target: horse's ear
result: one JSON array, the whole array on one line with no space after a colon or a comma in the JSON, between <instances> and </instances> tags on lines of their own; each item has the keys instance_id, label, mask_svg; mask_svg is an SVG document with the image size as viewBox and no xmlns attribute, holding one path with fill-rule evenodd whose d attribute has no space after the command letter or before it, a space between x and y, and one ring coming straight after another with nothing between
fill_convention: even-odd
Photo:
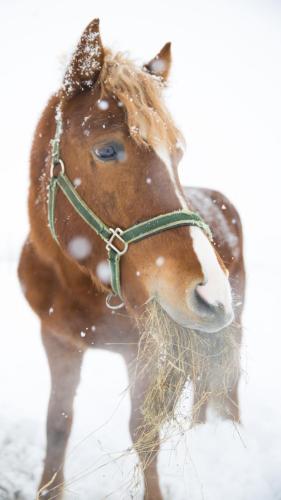
<instances>
[{"instance_id":1,"label":"horse's ear","mask_svg":"<svg viewBox=\"0 0 281 500\"><path fill-rule=\"evenodd\" d=\"M73 55L64 77L63 84L63 92L67 97L71 97L79 92L93 87L100 73L103 64L104 56L104 51L101 40L99 29L99 19L94 19L87 27L84 32Z\"/></svg>"},{"instance_id":2,"label":"horse's ear","mask_svg":"<svg viewBox=\"0 0 281 500\"><path fill-rule=\"evenodd\" d=\"M163 78L164 81L168 78L171 65L171 42L167 42L158 54L148 63L144 65L144 69L150 73L156 76Z\"/></svg>"}]
</instances>

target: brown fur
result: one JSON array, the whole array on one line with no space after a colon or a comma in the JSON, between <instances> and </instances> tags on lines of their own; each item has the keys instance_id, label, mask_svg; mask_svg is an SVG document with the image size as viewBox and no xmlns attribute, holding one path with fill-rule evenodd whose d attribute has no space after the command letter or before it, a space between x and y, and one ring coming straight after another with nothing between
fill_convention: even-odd
<instances>
[{"instance_id":1,"label":"brown fur","mask_svg":"<svg viewBox=\"0 0 281 500\"><path fill-rule=\"evenodd\" d=\"M81 61L91 33L98 33L98 25L95 20L86 30L74 55L63 86L59 93L50 99L36 130L31 155L31 173L29 199L30 233L23 249L19 266L19 274L28 302L41 320L43 343L48 357L52 379L52 389L48 412L47 433L48 443L41 487L50 482L56 472L53 482L43 499L59 498L63 489L63 464L66 445L71 428L73 398L79 381L80 368L85 350L90 347L110 349L120 353L130 367L137 357L139 336L135 315L141 314L151 283L169 279L174 286L169 298L183 314L187 314L183 298L186 282L191 288L202 281L202 270L194 252L188 230L181 228L162 233L131 246L129 252L122 257L121 278L126 307L122 314L113 314L106 308L105 297L110 285L100 282L96 272L98 263L107 259L104 243L78 216L63 196L59 193L56 208L56 229L61 246L52 239L47 220L47 192L50 168L50 141L55 135L55 110L62 98L64 127L61 142L61 153L70 179L81 178L81 184L77 189L82 198L105 223L112 227L128 227L141 220L180 208L174 187L161 161L151 147L160 137L171 148L177 185L183 195L176 171L181 152L174 147L180 136L160 98L160 76L166 76L170 61L169 48L164 49L165 73L154 76L149 74L149 62L145 73L138 69L120 55L113 56L102 48L99 34L93 38L94 53L98 55L98 64L82 66ZM240 324L244 291L244 272L242 250L242 233L238 215L232 205L221 194L199 189L185 190L186 197L211 225L222 268L229 270L231 283L240 303L236 311L236 322ZM105 140L120 140L125 144L126 158L122 165L101 164L90 154L94 144L100 144ZM139 428L143 420L141 405L150 383L149 376L136 379L132 396L132 412L130 427L133 442L137 441ZM205 201L218 200L217 206L227 205L227 210L220 212L228 227L234 231L237 238L235 257L228 240L222 241L220 220L212 218L209 212L198 206L198 192ZM160 438L156 435L153 455L144 471L146 483L146 498L152 500L162 499L157 475L156 462ZM91 242L93 250L87 258L78 262L69 255L68 244L75 235L81 235ZM237 377L221 413L238 421ZM105 113L97 105L99 99L106 96L109 106ZM164 256L166 264L160 271L154 263L159 255ZM208 400L201 408L197 421L204 421ZM145 146L142 135L132 133L135 127L140 130L144 125L146 130ZM140 452L140 462L147 464L147 455ZM68 412L69 419L62 418L62 412ZM199 389L195 395L195 404L200 395ZM238 221L234 228L231 222L234 218ZM147 177L153 181L150 186L146 181ZM240 327L236 338L240 342ZM86 333L85 338L80 336L81 331Z\"/></svg>"}]
</instances>

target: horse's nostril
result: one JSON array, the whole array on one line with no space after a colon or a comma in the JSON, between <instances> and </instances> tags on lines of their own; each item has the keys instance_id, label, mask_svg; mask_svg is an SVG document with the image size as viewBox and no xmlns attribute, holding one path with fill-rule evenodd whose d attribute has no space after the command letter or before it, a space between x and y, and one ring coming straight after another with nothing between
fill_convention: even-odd
<instances>
[{"instance_id":1,"label":"horse's nostril","mask_svg":"<svg viewBox=\"0 0 281 500\"><path fill-rule=\"evenodd\" d=\"M204 286L204 284L200 284L199 286L198 284L194 291L194 300L196 309L200 312L209 314L213 314L213 315L217 313L218 305L210 304L200 292L200 287Z\"/></svg>"},{"instance_id":2,"label":"horse's nostril","mask_svg":"<svg viewBox=\"0 0 281 500\"><path fill-rule=\"evenodd\" d=\"M211 325L216 325L217 330L216 331L228 325L233 319L233 312L230 301L227 301L228 297L218 292L221 290L211 288L212 283L208 280L207 282L198 284L194 287L189 300L189 304L198 319L209 327Z\"/></svg>"}]
</instances>

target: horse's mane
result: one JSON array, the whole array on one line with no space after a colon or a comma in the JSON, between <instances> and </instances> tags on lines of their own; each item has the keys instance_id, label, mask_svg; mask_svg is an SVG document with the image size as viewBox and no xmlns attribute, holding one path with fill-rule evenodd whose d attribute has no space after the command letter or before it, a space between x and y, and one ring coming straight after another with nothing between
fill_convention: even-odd
<instances>
[{"instance_id":1,"label":"horse's mane","mask_svg":"<svg viewBox=\"0 0 281 500\"><path fill-rule=\"evenodd\" d=\"M139 67L122 53L113 54L110 50L106 49L104 61L100 76L100 80L103 96L110 95L114 96L121 102L125 109L127 122L131 135L138 144L148 146L154 148L164 143L168 146L171 152L179 142L182 146L184 142L180 132L176 127L169 112L166 107L162 96L162 92L164 85L163 79L152 75L144 69Z\"/></svg>"}]
</instances>

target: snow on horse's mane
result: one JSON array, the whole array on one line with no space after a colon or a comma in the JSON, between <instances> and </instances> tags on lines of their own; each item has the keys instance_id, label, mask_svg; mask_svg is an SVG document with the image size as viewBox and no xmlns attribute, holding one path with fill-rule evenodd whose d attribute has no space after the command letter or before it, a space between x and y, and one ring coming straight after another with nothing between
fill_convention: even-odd
<instances>
[{"instance_id":1,"label":"snow on horse's mane","mask_svg":"<svg viewBox=\"0 0 281 500\"><path fill-rule=\"evenodd\" d=\"M138 144L148 146L154 148L158 146L162 143L166 144L171 151L176 147L177 143L183 144L183 139L163 101L162 92L164 84L162 79L151 74L142 68L139 67L120 52L114 55L107 48L100 76L100 80L103 96L111 95L117 98L123 105L126 110L127 122L131 135Z\"/></svg>"}]
</instances>

